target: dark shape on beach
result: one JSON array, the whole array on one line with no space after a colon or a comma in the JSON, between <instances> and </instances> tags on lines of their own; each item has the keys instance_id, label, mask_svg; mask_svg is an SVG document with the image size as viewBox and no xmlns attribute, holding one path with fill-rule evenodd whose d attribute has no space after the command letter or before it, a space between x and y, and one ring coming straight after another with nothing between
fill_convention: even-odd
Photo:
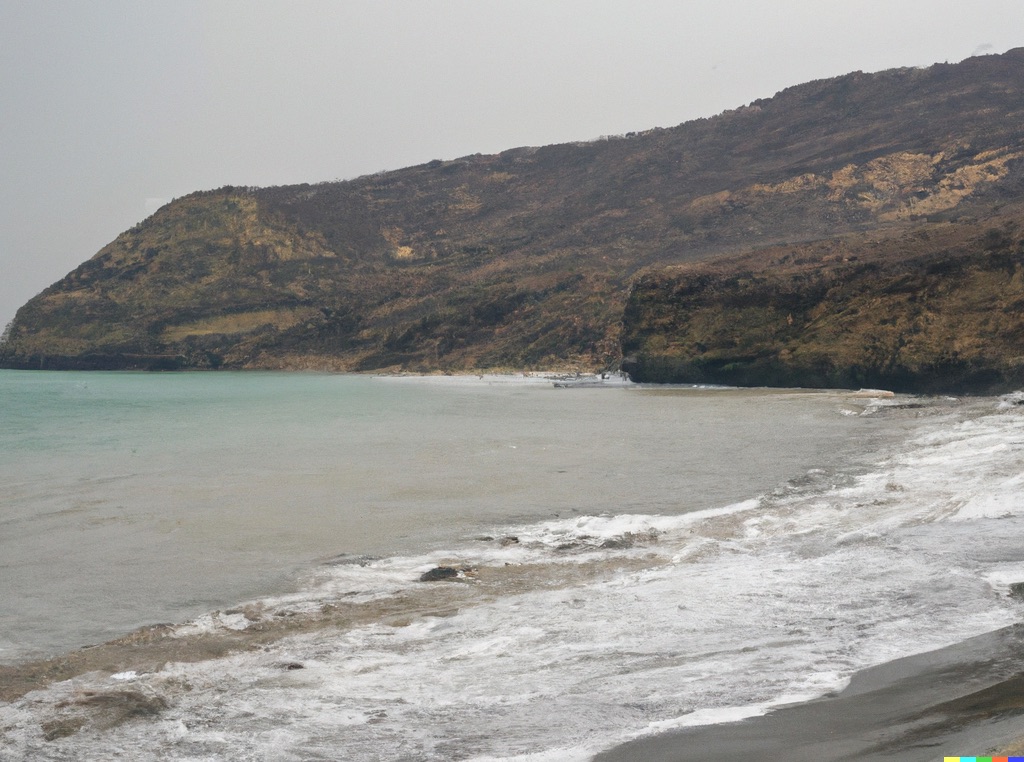
<instances>
[{"instance_id":1,"label":"dark shape on beach","mask_svg":"<svg viewBox=\"0 0 1024 762\"><path fill-rule=\"evenodd\" d=\"M330 558L323 562L323 565L334 566L357 565L363 567L367 566L376 561L380 560L380 556L366 555L353 555L346 553L342 553L334 557Z\"/></svg>"},{"instance_id":2,"label":"dark shape on beach","mask_svg":"<svg viewBox=\"0 0 1024 762\"><path fill-rule=\"evenodd\" d=\"M74 705L101 709L107 712L109 717L118 716L122 721L131 717L146 716L152 716L167 708L167 701L161 697L147 695L139 691L128 690L103 692L95 691L86 691L68 703Z\"/></svg>"},{"instance_id":3,"label":"dark shape on beach","mask_svg":"<svg viewBox=\"0 0 1024 762\"><path fill-rule=\"evenodd\" d=\"M52 741L72 735L84 727L87 722L86 718L77 716L71 717L64 716L45 721L40 725L43 732L43 736L46 741Z\"/></svg>"},{"instance_id":4,"label":"dark shape on beach","mask_svg":"<svg viewBox=\"0 0 1024 762\"><path fill-rule=\"evenodd\" d=\"M603 549L625 549L633 547L635 543L635 539L631 534L621 536L607 539L602 542L600 546Z\"/></svg>"},{"instance_id":5,"label":"dark shape on beach","mask_svg":"<svg viewBox=\"0 0 1024 762\"><path fill-rule=\"evenodd\" d=\"M452 567L444 566L439 566L421 574L419 580L423 582L438 581L456 578L459 574L458 570Z\"/></svg>"},{"instance_id":6,"label":"dark shape on beach","mask_svg":"<svg viewBox=\"0 0 1024 762\"><path fill-rule=\"evenodd\" d=\"M599 140L462 157L340 182L261 188L225 187L177 198L21 307L0 344L0 367L32 369L281 369L443 371L538 368L606 371L621 366L640 381L990 393L1024 386L1024 48L955 63L848 75L806 83L708 119Z\"/></svg>"},{"instance_id":7,"label":"dark shape on beach","mask_svg":"<svg viewBox=\"0 0 1024 762\"><path fill-rule=\"evenodd\" d=\"M42 728L45 740L51 741L72 735L88 725L101 730L111 729L134 719L152 717L168 708L168 702L160 695L151 695L135 690L96 691L87 690L77 694L74 698L59 702L54 706L63 713L43 723Z\"/></svg>"}]
</instances>

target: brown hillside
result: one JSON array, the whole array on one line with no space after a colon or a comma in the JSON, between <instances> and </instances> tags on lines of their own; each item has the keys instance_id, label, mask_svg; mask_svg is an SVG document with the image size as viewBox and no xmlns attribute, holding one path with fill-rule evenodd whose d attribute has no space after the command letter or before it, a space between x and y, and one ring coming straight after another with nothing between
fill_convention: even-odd
<instances>
[{"instance_id":1,"label":"brown hillside","mask_svg":"<svg viewBox=\"0 0 1024 762\"><path fill-rule=\"evenodd\" d=\"M621 358L622 318L630 286L638 274L670 265L842 236L878 236L895 242L911 226L959 224L1024 196L1024 49L949 65L847 76L805 84L711 119L586 143L514 149L495 156L470 156L342 182L260 189L226 188L180 198L125 234L19 310L0 358L6 367L227 367L444 370L537 366L610 367Z\"/></svg>"},{"instance_id":2,"label":"brown hillside","mask_svg":"<svg viewBox=\"0 0 1024 762\"><path fill-rule=\"evenodd\" d=\"M624 347L628 355L623 365L638 380L660 382L853 388L870 387L919 392L997 392L1024 387L1024 208L1018 207L982 221L922 223L897 234L854 235L804 244L774 247L744 256L667 269L638 279L625 313Z\"/></svg>"}]
</instances>

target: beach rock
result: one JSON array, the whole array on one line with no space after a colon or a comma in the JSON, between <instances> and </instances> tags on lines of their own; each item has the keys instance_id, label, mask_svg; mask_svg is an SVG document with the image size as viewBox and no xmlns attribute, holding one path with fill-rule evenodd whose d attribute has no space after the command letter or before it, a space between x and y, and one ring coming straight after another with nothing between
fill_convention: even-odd
<instances>
[{"instance_id":1,"label":"beach rock","mask_svg":"<svg viewBox=\"0 0 1024 762\"><path fill-rule=\"evenodd\" d=\"M426 582L437 581L456 578L459 572L456 568L445 566L438 566L422 574L419 579L422 582Z\"/></svg>"},{"instance_id":2,"label":"beach rock","mask_svg":"<svg viewBox=\"0 0 1024 762\"><path fill-rule=\"evenodd\" d=\"M657 542L658 534L655 530L648 529L640 532L626 532L617 536L605 539L599 546L604 549L627 549L639 544L647 544Z\"/></svg>"},{"instance_id":3,"label":"beach rock","mask_svg":"<svg viewBox=\"0 0 1024 762\"><path fill-rule=\"evenodd\" d=\"M323 562L324 565L334 566L351 565L357 565L363 567L367 566L375 561L380 560L380 556L364 555L355 556L346 553L342 553Z\"/></svg>"},{"instance_id":4,"label":"beach rock","mask_svg":"<svg viewBox=\"0 0 1024 762\"><path fill-rule=\"evenodd\" d=\"M52 741L72 735L82 729L86 723L85 717L60 717L55 719L44 721L41 725L44 739L48 741Z\"/></svg>"},{"instance_id":5,"label":"beach rock","mask_svg":"<svg viewBox=\"0 0 1024 762\"><path fill-rule=\"evenodd\" d=\"M143 717L152 717L167 709L168 703L163 697L133 690L121 691L87 691L78 694L72 699L55 704L57 708L72 711L67 720L56 724L47 733L55 738L75 732L75 726L82 727L87 723L77 721L83 717L81 713L84 710L95 728L107 730L118 726L130 720Z\"/></svg>"},{"instance_id":6,"label":"beach rock","mask_svg":"<svg viewBox=\"0 0 1024 762\"><path fill-rule=\"evenodd\" d=\"M501 546L503 547L516 544L519 544L520 540L517 536L505 536L499 541Z\"/></svg>"},{"instance_id":7,"label":"beach rock","mask_svg":"<svg viewBox=\"0 0 1024 762\"><path fill-rule=\"evenodd\" d=\"M633 547L635 543L634 537L630 533L625 535L607 539L602 542L600 547L604 549L624 549Z\"/></svg>"}]
</instances>

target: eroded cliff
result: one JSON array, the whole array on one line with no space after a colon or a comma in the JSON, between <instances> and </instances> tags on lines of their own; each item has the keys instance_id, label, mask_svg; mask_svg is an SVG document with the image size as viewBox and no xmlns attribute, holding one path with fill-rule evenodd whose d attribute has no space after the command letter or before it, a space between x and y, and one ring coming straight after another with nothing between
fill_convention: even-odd
<instances>
[{"instance_id":1,"label":"eroded cliff","mask_svg":"<svg viewBox=\"0 0 1024 762\"><path fill-rule=\"evenodd\" d=\"M1024 387L1024 209L1017 207L982 220L920 224L898 234L850 236L799 245L775 247L743 256L666 270L638 279L625 312L624 365L636 380L657 382L850 388L871 387L913 392L1000 392Z\"/></svg>"},{"instance_id":2,"label":"eroded cliff","mask_svg":"<svg viewBox=\"0 0 1024 762\"><path fill-rule=\"evenodd\" d=\"M223 188L178 199L123 235L20 309L0 350L0 366L31 368L286 368L444 370L554 366L612 368L626 351L640 374L680 380L665 369L694 363L676 350L688 344L676 303L655 296L658 269L727 258L716 268L741 268L737 255L840 245L885 268L905 261L902 242L919 231L971 241L999 228L1012 240L1011 217L971 226L1024 198L1024 49L949 65L845 76L801 85L717 117L615 138L441 161L344 182L259 189ZM763 276L780 289L830 278L857 279L857 271L816 264L792 284L771 254L762 254ZM840 383L840 375L753 372L734 376L750 383ZM737 311L730 321L761 331L743 299L763 298L729 286L722 291ZM936 244L932 257L952 257L962 250ZM684 332L655 338L657 324ZM633 295L623 329L630 287L644 275ZM653 351L659 339L673 352Z\"/></svg>"}]
</instances>

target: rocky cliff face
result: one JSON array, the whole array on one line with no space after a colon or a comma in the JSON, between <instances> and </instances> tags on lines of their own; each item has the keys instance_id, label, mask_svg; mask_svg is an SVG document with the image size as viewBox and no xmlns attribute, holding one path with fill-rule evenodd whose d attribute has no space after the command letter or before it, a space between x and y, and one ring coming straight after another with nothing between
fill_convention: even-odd
<instances>
[{"instance_id":1,"label":"rocky cliff face","mask_svg":"<svg viewBox=\"0 0 1024 762\"><path fill-rule=\"evenodd\" d=\"M895 234L849 236L806 244L777 247L701 265L673 268L638 279L625 312L624 365L637 381L850 388L871 387L914 392L998 392L1024 387L1024 208L1019 206L987 219L923 224Z\"/></svg>"},{"instance_id":2,"label":"rocky cliff face","mask_svg":"<svg viewBox=\"0 0 1024 762\"><path fill-rule=\"evenodd\" d=\"M612 367L625 351L634 356L634 371L664 380L684 380L694 357L656 350L655 325L682 332L677 303L657 298L654 284L679 276L659 269L753 252L798 251L835 240L886 268L905 259L901 243L921 228L938 238L1024 198L1024 49L949 65L847 76L802 85L711 119L604 140L441 161L346 182L259 189L226 188L180 198L116 240L20 310L0 351L0 365L39 368L293 368L447 370L541 366ZM778 256L765 254L740 266L772 281ZM962 233L964 242L1004 227L1013 219L994 219ZM824 279L831 265L807 265L806 283ZM689 340L670 331L660 338L674 353ZM623 320L633 280L646 273L630 300L624 335ZM726 290L735 304L754 292ZM767 382L751 370L749 383Z\"/></svg>"}]
</instances>

